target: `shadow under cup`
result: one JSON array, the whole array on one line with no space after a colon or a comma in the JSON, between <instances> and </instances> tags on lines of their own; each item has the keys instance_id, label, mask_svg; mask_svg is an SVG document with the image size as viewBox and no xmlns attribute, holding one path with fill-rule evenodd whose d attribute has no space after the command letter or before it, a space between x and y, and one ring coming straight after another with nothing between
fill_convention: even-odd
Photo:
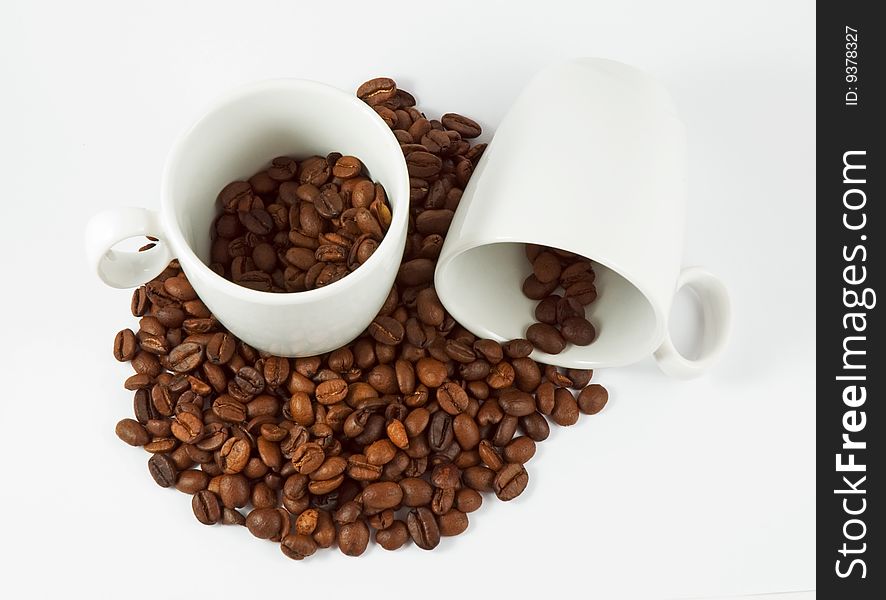
<instances>
[{"instance_id":1,"label":"shadow under cup","mask_svg":"<svg viewBox=\"0 0 886 600\"><path fill-rule=\"evenodd\" d=\"M462 252L453 257L447 268L449 281L458 282L458 302L448 307L454 318L478 335L502 341L525 337L526 328L535 321L534 312L538 302L523 295L521 288L523 282L532 272L532 267L525 254L525 244L503 242L483 245ZM595 284L599 296L586 309L586 316L596 328L597 337L589 346L568 345L557 357L535 350L532 357L543 363L554 363L575 368L591 368L626 365L650 355L660 341L661 334L652 305L646 296L623 276L594 260Z\"/></svg>"}]
</instances>

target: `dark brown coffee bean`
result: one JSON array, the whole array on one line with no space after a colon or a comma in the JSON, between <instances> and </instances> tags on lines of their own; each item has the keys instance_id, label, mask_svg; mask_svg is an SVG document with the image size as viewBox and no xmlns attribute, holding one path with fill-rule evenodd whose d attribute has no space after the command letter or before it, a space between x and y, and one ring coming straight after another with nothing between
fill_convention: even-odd
<instances>
[{"instance_id":1,"label":"dark brown coffee bean","mask_svg":"<svg viewBox=\"0 0 886 600\"><path fill-rule=\"evenodd\" d=\"M503 501L509 501L517 497L525 490L529 478L528 474L522 464L516 463L507 463L496 475L493 485L496 496Z\"/></svg>"},{"instance_id":2,"label":"dark brown coffee bean","mask_svg":"<svg viewBox=\"0 0 886 600\"><path fill-rule=\"evenodd\" d=\"M454 536L459 535L465 531L468 527L469 523L468 517L465 513L453 508L437 517L440 535L443 536Z\"/></svg>"},{"instance_id":3,"label":"dark brown coffee bean","mask_svg":"<svg viewBox=\"0 0 886 600\"><path fill-rule=\"evenodd\" d=\"M550 427L547 420L542 414L537 412L519 419L521 430L531 439L536 442L541 442L548 438L550 431Z\"/></svg>"},{"instance_id":4,"label":"dark brown coffee bean","mask_svg":"<svg viewBox=\"0 0 886 600\"><path fill-rule=\"evenodd\" d=\"M593 375L593 370L589 369L567 369L566 372L567 377L572 381L571 387L574 389L581 389L588 385Z\"/></svg>"},{"instance_id":5,"label":"dark brown coffee bean","mask_svg":"<svg viewBox=\"0 0 886 600\"><path fill-rule=\"evenodd\" d=\"M480 440L480 431L475 420L466 413L462 413L455 416L453 420L453 430L454 436L460 447L464 450L469 450L475 448L478 444Z\"/></svg>"},{"instance_id":6,"label":"dark brown coffee bean","mask_svg":"<svg viewBox=\"0 0 886 600\"><path fill-rule=\"evenodd\" d=\"M250 499L250 487L248 481L244 475L240 474L224 474L219 477L218 490L218 494L223 504L230 508L237 508L246 506Z\"/></svg>"},{"instance_id":7,"label":"dark brown coffee bean","mask_svg":"<svg viewBox=\"0 0 886 600\"><path fill-rule=\"evenodd\" d=\"M179 473L175 485L176 489L184 493L190 494L194 494L207 488L210 478L206 473L201 470L194 470L193 469L183 471Z\"/></svg>"},{"instance_id":8,"label":"dark brown coffee bean","mask_svg":"<svg viewBox=\"0 0 886 600\"><path fill-rule=\"evenodd\" d=\"M589 321L582 317L575 316L567 318L561 323L561 334L566 341L580 346L585 346L593 342L596 336L596 332L594 327Z\"/></svg>"},{"instance_id":9,"label":"dark brown coffee bean","mask_svg":"<svg viewBox=\"0 0 886 600\"><path fill-rule=\"evenodd\" d=\"M321 404L330 405L344 400L348 393L348 383L339 378L321 382L316 389L316 400Z\"/></svg>"},{"instance_id":10,"label":"dark brown coffee bean","mask_svg":"<svg viewBox=\"0 0 886 600\"><path fill-rule=\"evenodd\" d=\"M583 305L587 305L592 303L596 299L597 295L596 289L594 284L586 280L582 280L564 289L566 297L572 297L579 301Z\"/></svg>"},{"instance_id":11,"label":"dark brown coffee bean","mask_svg":"<svg viewBox=\"0 0 886 600\"><path fill-rule=\"evenodd\" d=\"M464 412L467 408L469 403L469 399L466 392L457 384L453 382L444 382L436 392L437 402L444 411L451 415L456 415Z\"/></svg>"},{"instance_id":12,"label":"dark brown coffee bean","mask_svg":"<svg viewBox=\"0 0 886 600\"><path fill-rule=\"evenodd\" d=\"M532 343L528 340L520 338L522 339L517 339L511 340L503 344L503 350L508 357L513 359L516 358L528 357L531 353L533 349Z\"/></svg>"},{"instance_id":13,"label":"dark brown coffee bean","mask_svg":"<svg viewBox=\"0 0 886 600\"><path fill-rule=\"evenodd\" d=\"M126 443L132 446L143 446L150 441L150 436L143 426L138 421L131 419L123 419L117 423L115 430L117 436Z\"/></svg>"},{"instance_id":14,"label":"dark brown coffee bean","mask_svg":"<svg viewBox=\"0 0 886 600\"><path fill-rule=\"evenodd\" d=\"M555 400L554 407L551 413L552 420L559 425L564 426L574 425L578 421L579 415L579 407L572 393L564 388L557 388L555 391Z\"/></svg>"},{"instance_id":15,"label":"dark brown coffee bean","mask_svg":"<svg viewBox=\"0 0 886 600\"><path fill-rule=\"evenodd\" d=\"M325 459L325 455L321 447L315 443L304 443L295 449L292 455L291 460L296 472L306 475L308 475L321 466Z\"/></svg>"},{"instance_id":16,"label":"dark brown coffee bean","mask_svg":"<svg viewBox=\"0 0 886 600\"><path fill-rule=\"evenodd\" d=\"M180 373L188 372L193 370L199 366L203 357L203 346L196 343L188 342L180 344L171 350L168 356L168 363L170 368L174 371Z\"/></svg>"},{"instance_id":17,"label":"dark brown coffee bean","mask_svg":"<svg viewBox=\"0 0 886 600\"><path fill-rule=\"evenodd\" d=\"M286 557L295 560L301 560L316 553L317 546L316 542L309 535L297 534L287 534L281 541L281 550Z\"/></svg>"},{"instance_id":18,"label":"dark brown coffee bean","mask_svg":"<svg viewBox=\"0 0 886 600\"><path fill-rule=\"evenodd\" d=\"M531 394L515 389L503 391L499 398L499 404L504 412L509 415L520 417L530 414L536 411L536 404L535 400Z\"/></svg>"},{"instance_id":19,"label":"dark brown coffee bean","mask_svg":"<svg viewBox=\"0 0 886 600\"><path fill-rule=\"evenodd\" d=\"M533 262L533 273L538 281L543 284L549 284L553 282L558 282L561 272L561 267L559 258L550 252L542 252L537 256Z\"/></svg>"},{"instance_id":20,"label":"dark brown coffee bean","mask_svg":"<svg viewBox=\"0 0 886 600\"><path fill-rule=\"evenodd\" d=\"M464 513L469 513L478 510L482 504L483 497L475 490L470 488L463 488L457 491L455 505L456 509Z\"/></svg>"},{"instance_id":21,"label":"dark brown coffee bean","mask_svg":"<svg viewBox=\"0 0 886 600\"><path fill-rule=\"evenodd\" d=\"M224 473L229 474L239 473L245 468L250 456L251 450L249 442L243 438L231 437L222 446L218 452L218 464Z\"/></svg>"},{"instance_id":22,"label":"dark brown coffee bean","mask_svg":"<svg viewBox=\"0 0 886 600\"><path fill-rule=\"evenodd\" d=\"M374 339L380 343L388 345L394 345L398 344L403 340L405 333L403 325L398 321L390 317L379 316L369 326L368 330Z\"/></svg>"},{"instance_id":23,"label":"dark brown coffee bean","mask_svg":"<svg viewBox=\"0 0 886 600\"><path fill-rule=\"evenodd\" d=\"M502 452L503 457L507 462L524 464L530 460L534 455L536 451L536 443L529 437L520 436L515 438L508 444L504 448Z\"/></svg>"},{"instance_id":24,"label":"dark brown coffee bean","mask_svg":"<svg viewBox=\"0 0 886 600\"><path fill-rule=\"evenodd\" d=\"M129 329L123 329L115 337L113 352L115 359L122 362L132 360L135 356L138 350L138 342L134 333Z\"/></svg>"},{"instance_id":25,"label":"dark brown coffee bean","mask_svg":"<svg viewBox=\"0 0 886 600\"><path fill-rule=\"evenodd\" d=\"M175 484L177 473L177 469L174 462L171 457L167 454L158 453L151 456L148 462L149 472L156 483L162 487L170 487Z\"/></svg>"},{"instance_id":26,"label":"dark brown coffee bean","mask_svg":"<svg viewBox=\"0 0 886 600\"><path fill-rule=\"evenodd\" d=\"M221 518L222 508L216 495L212 492L205 489L196 492L192 498L192 509L195 516L200 522L206 525L212 525L217 523Z\"/></svg>"},{"instance_id":27,"label":"dark brown coffee bean","mask_svg":"<svg viewBox=\"0 0 886 600\"><path fill-rule=\"evenodd\" d=\"M490 372L486 379L486 383L493 389L501 389L509 387L513 384L515 377L515 372L511 364L505 361L501 361L491 367Z\"/></svg>"},{"instance_id":28,"label":"dark brown coffee bean","mask_svg":"<svg viewBox=\"0 0 886 600\"><path fill-rule=\"evenodd\" d=\"M188 444L196 442L203 435L203 423L200 417L194 415L188 412L182 412L176 415L171 425L171 432L175 437L183 442Z\"/></svg>"},{"instance_id":29,"label":"dark brown coffee bean","mask_svg":"<svg viewBox=\"0 0 886 600\"><path fill-rule=\"evenodd\" d=\"M539 302L536 306L534 314L537 321L544 323L553 325L557 323L557 308L558 304L561 299L559 295L554 294L545 298Z\"/></svg>"},{"instance_id":30,"label":"dark brown coffee bean","mask_svg":"<svg viewBox=\"0 0 886 600\"><path fill-rule=\"evenodd\" d=\"M261 539L279 539L284 526L284 520L279 510L272 508L259 508L251 511L246 518L246 526L253 535Z\"/></svg>"},{"instance_id":31,"label":"dark brown coffee bean","mask_svg":"<svg viewBox=\"0 0 886 600\"><path fill-rule=\"evenodd\" d=\"M484 492L493 491L493 484L496 473L487 467L478 465L466 468L463 473L463 481L469 487L479 492Z\"/></svg>"},{"instance_id":32,"label":"dark brown coffee bean","mask_svg":"<svg viewBox=\"0 0 886 600\"><path fill-rule=\"evenodd\" d=\"M581 411L586 414L593 415L601 411L605 406L608 401L608 391L602 386L598 384L591 384L581 390L578 396L578 405Z\"/></svg>"},{"instance_id":33,"label":"dark brown coffee bean","mask_svg":"<svg viewBox=\"0 0 886 600\"><path fill-rule=\"evenodd\" d=\"M226 364L233 358L236 347L236 343L234 339L230 334L224 332L214 333L206 347L206 357L209 362L213 364Z\"/></svg>"},{"instance_id":34,"label":"dark brown coffee bean","mask_svg":"<svg viewBox=\"0 0 886 600\"><path fill-rule=\"evenodd\" d=\"M527 339L538 349L549 354L558 354L565 349L566 342L560 332L553 326L543 323L534 323L527 328L526 335Z\"/></svg>"},{"instance_id":35,"label":"dark brown coffee bean","mask_svg":"<svg viewBox=\"0 0 886 600\"><path fill-rule=\"evenodd\" d=\"M383 548L390 551L396 550L403 546L409 539L409 532L406 523L400 520L395 520L389 527L376 531L376 543Z\"/></svg>"},{"instance_id":36,"label":"dark brown coffee bean","mask_svg":"<svg viewBox=\"0 0 886 600\"><path fill-rule=\"evenodd\" d=\"M397 282L404 286L417 286L429 283L433 280L435 266L435 262L429 259L421 258L417 258L403 263L398 271Z\"/></svg>"},{"instance_id":37,"label":"dark brown coffee bean","mask_svg":"<svg viewBox=\"0 0 886 600\"><path fill-rule=\"evenodd\" d=\"M183 275L168 278L164 281L163 286L164 291L171 297L179 301L187 301L196 299L197 295L190 283Z\"/></svg>"},{"instance_id":38,"label":"dark brown coffee bean","mask_svg":"<svg viewBox=\"0 0 886 600\"><path fill-rule=\"evenodd\" d=\"M442 125L450 130L458 132L463 138L470 139L475 138L481 135L482 129L476 122L469 118L456 113L446 113L441 118Z\"/></svg>"},{"instance_id":39,"label":"dark brown coffee bean","mask_svg":"<svg viewBox=\"0 0 886 600\"><path fill-rule=\"evenodd\" d=\"M395 82L391 78L380 77L368 81L360 85L356 93L359 98L371 106L377 106L391 99L398 94Z\"/></svg>"},{"instance_id":40,"label":"dark brown coffee bean","mask_svg":"<svg viewBox=\"0 0 886 600\"><path fill-rule=\"evenodd\" d=\"M528 298L535 300L541 300L553 293L559 285L556 279L547 283L540 282L534 273L525 279L522 288L523 294Z\"/></svg>"},{"instance_id":41,"label":"dark brown coffee bean","mask_svg":"<svg viewBox=\"0 0 886 600\"><path fill-rule=\"evenodd\" d=\"M438 411L431 416L430 423L428 427L428 443L431 449L438 452L443 450L451 444L454 438L454 433L452 421L452 417L443 411Z\"/></svg>"},{"instance_id":42,"label":"dark brown coffee bean","mask_svg":"<svg viewBox=\"0 0 886 600\"><path fill-rule=\"evenodd\" d=\"M421 383L431 388L436 388L441 386L445 380L447 375L447 369L445 363L434 358L427 357L419 359L416 364L416 373Z\"/></svg>"},{"instance_id":43,"label":"dark brown coffee bean","mask_svg":"<svg viewBox=\"0 0 886 600\"><path fill-rule=\"evenodd\" d=\"M425 550L432 550L439 544L440 538L440 532L434 514L427 508L421 506L410 511L407 516L407 526L410 536L418 547Z\"/></svg>"},{"instance_id":44,"label":"dark brown coffee bean","mask_svg":"<svg viewBox=\"0 0 886 600\"><path fill-rule=\"evenodd\" d=\"M344 554L350 556L360 556L365 551L368 544L370 535L369 530L366 524L361 518L356 521L341 526L338 535L338 543L340 551Z\"/></svg>"},{"instance_id":45,"label":"dark brown coffee bean","mask_svg":"<svg viewBox=\"0 0 886 600\"><path fill-rule=\"evenodd\" d=\"M247 408L244 404L225 394L216 398L212 405L212 412L221 420L235 423L245 421L247 414Z\"/></svg>"}]
</instances>

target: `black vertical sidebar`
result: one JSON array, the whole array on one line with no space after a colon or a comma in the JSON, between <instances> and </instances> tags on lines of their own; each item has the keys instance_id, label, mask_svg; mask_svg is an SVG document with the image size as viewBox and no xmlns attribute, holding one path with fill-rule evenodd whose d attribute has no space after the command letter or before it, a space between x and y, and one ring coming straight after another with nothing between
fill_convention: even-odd
<instances>
[{"instance_id":1,"label":"black vertical sidebar","mask_svg":"<svg viewBox=\"0 0 886 600\"><path fill-rule=\"evenodd\" d=\"M817 334L817 500L817 596L824 599L862 600L886 597L886 563L882 546L886 541L883 526L883 493L886 476L882 467L886 434L882 404L886 390L886 363L877 348L884 348L886 333L880 302L885 303L883 250L886 225L883 164L886 129L882 112L886 110L881 79L886 76L882 50L886 24L874 14L880 12L880 3L828 0L817 2L816 78L817 278L816 286Z\"/></svg>"}]
</instances>

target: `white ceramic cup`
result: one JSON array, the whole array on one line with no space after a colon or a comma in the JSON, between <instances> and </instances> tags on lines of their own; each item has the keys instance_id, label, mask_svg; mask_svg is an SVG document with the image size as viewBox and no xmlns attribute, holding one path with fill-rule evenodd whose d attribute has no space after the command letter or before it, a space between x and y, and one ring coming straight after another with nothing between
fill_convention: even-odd
<instances>
[{"instance_id":1,"label":"white ceramic cup","mask_svg":"<svg viewBox=\"0 0 886 600\"><path fill-rule=\"evenodd\" d=\"M115 208L95 215L86 228L86 252L99 277L112 287L125 288L141 285L161 272L175 256L200 298L232 333L258 349L285 356L313 356L341 347L360 335L376 315L392 287L405 247L409 201L409 179L403 155L392 132L372 109L352 95L321 83L291 79L265 81L239 88L215 103L175 145L168 159L163 176L159 213L141 208ZM363 161L372 179L384 185L392 210L392 224L377 250L362 266L344 278L325 287L298 293L267 293L242 287L215 274L206 264L210 250L210 228L217 211L216 200L219 190L231 181L251 176L278 155L305 157L334 151L356 156ZM149 234L161 240L156 248L142 253L117 251L112 246L125 239Z\"/></svg>"},{"instance_id":2,"label":"white ceramic cup","mask_svg":"<svg viewBox=\"0 0 886 600\"><path fill-rule=\"evenodd\" d=\"M464 193L441 252L435 277L436 292L451 315L474 334L502 341L524 336L537 303L521 295L521 282L532 272L522 245L531 243L557 247L594 260L598 298L586 311L599 334L591 346L568 345L558 356L535 351L532 358L544 363L573 368L596 368L627 365L654 353L662 370L679 378L701 374L722 351L730 329L730 301L722 282L698 267L681 270L685 204L685 133L669 94L654 78L630 66L604 59L578 59L543 70L525 88L500 125ZM684 285L696 293L705 319L698 357L684 357L675 349L668 332L668 319L675 292Z\"/></svg>"}]
</instances>

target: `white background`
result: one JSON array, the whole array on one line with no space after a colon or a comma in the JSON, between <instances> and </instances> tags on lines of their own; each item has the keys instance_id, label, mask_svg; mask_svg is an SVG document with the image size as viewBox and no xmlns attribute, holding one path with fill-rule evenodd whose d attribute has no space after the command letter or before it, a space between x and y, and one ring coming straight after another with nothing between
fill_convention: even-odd
<instances>
[{"instance_id":1,"label":"white background","mask_svg":"<svg viewBox=\"0 0 886 600\"><path fill-rule=\"evenodd\" d=\"M812 589L814 585L814 185L814 15L812 2L489 2L249 2L6 2L0 7L0 206L2 273L0 297L0 396L4 425L0 440L4 525L0 540L4 564L0 595L8 598L86 595L97 597L194 597L199 594L381 597L397 577L423 597L494 597L507 591L551 597L680 598ZM135 323L128 310L130 292L106 289L85 266L81 236L87 217L104 206L157 206L162 161L175 138L215 96L243 81L285 76L318 79L350 90L369 77L388 74L414 93L429 116L453 110L474 117L491 133L517 92L535 71L561 58L601 55L638 65L658 75L671 90L689 131L690 191L685 263L706 265L729 282L735 305L734 338L721 364L707 376L687 383L667 380L650 361L596 376L613 392L608 409L570 429L556 429L531 463L528 492L509 504L487 501L464 536L445 540L433 554L411 548L391 554L374 547L358 560L330 551L299 564L284 559L276 545L252 538L245 529L201 526L192 516L188 497L157 487L146 472L146 453L123 445L113 434L115 421L131 413L131 394L121 388L129 370L110 356L114 333ZM552 128L570 126L550 114Z\"/></svg>"}]
</instances>

